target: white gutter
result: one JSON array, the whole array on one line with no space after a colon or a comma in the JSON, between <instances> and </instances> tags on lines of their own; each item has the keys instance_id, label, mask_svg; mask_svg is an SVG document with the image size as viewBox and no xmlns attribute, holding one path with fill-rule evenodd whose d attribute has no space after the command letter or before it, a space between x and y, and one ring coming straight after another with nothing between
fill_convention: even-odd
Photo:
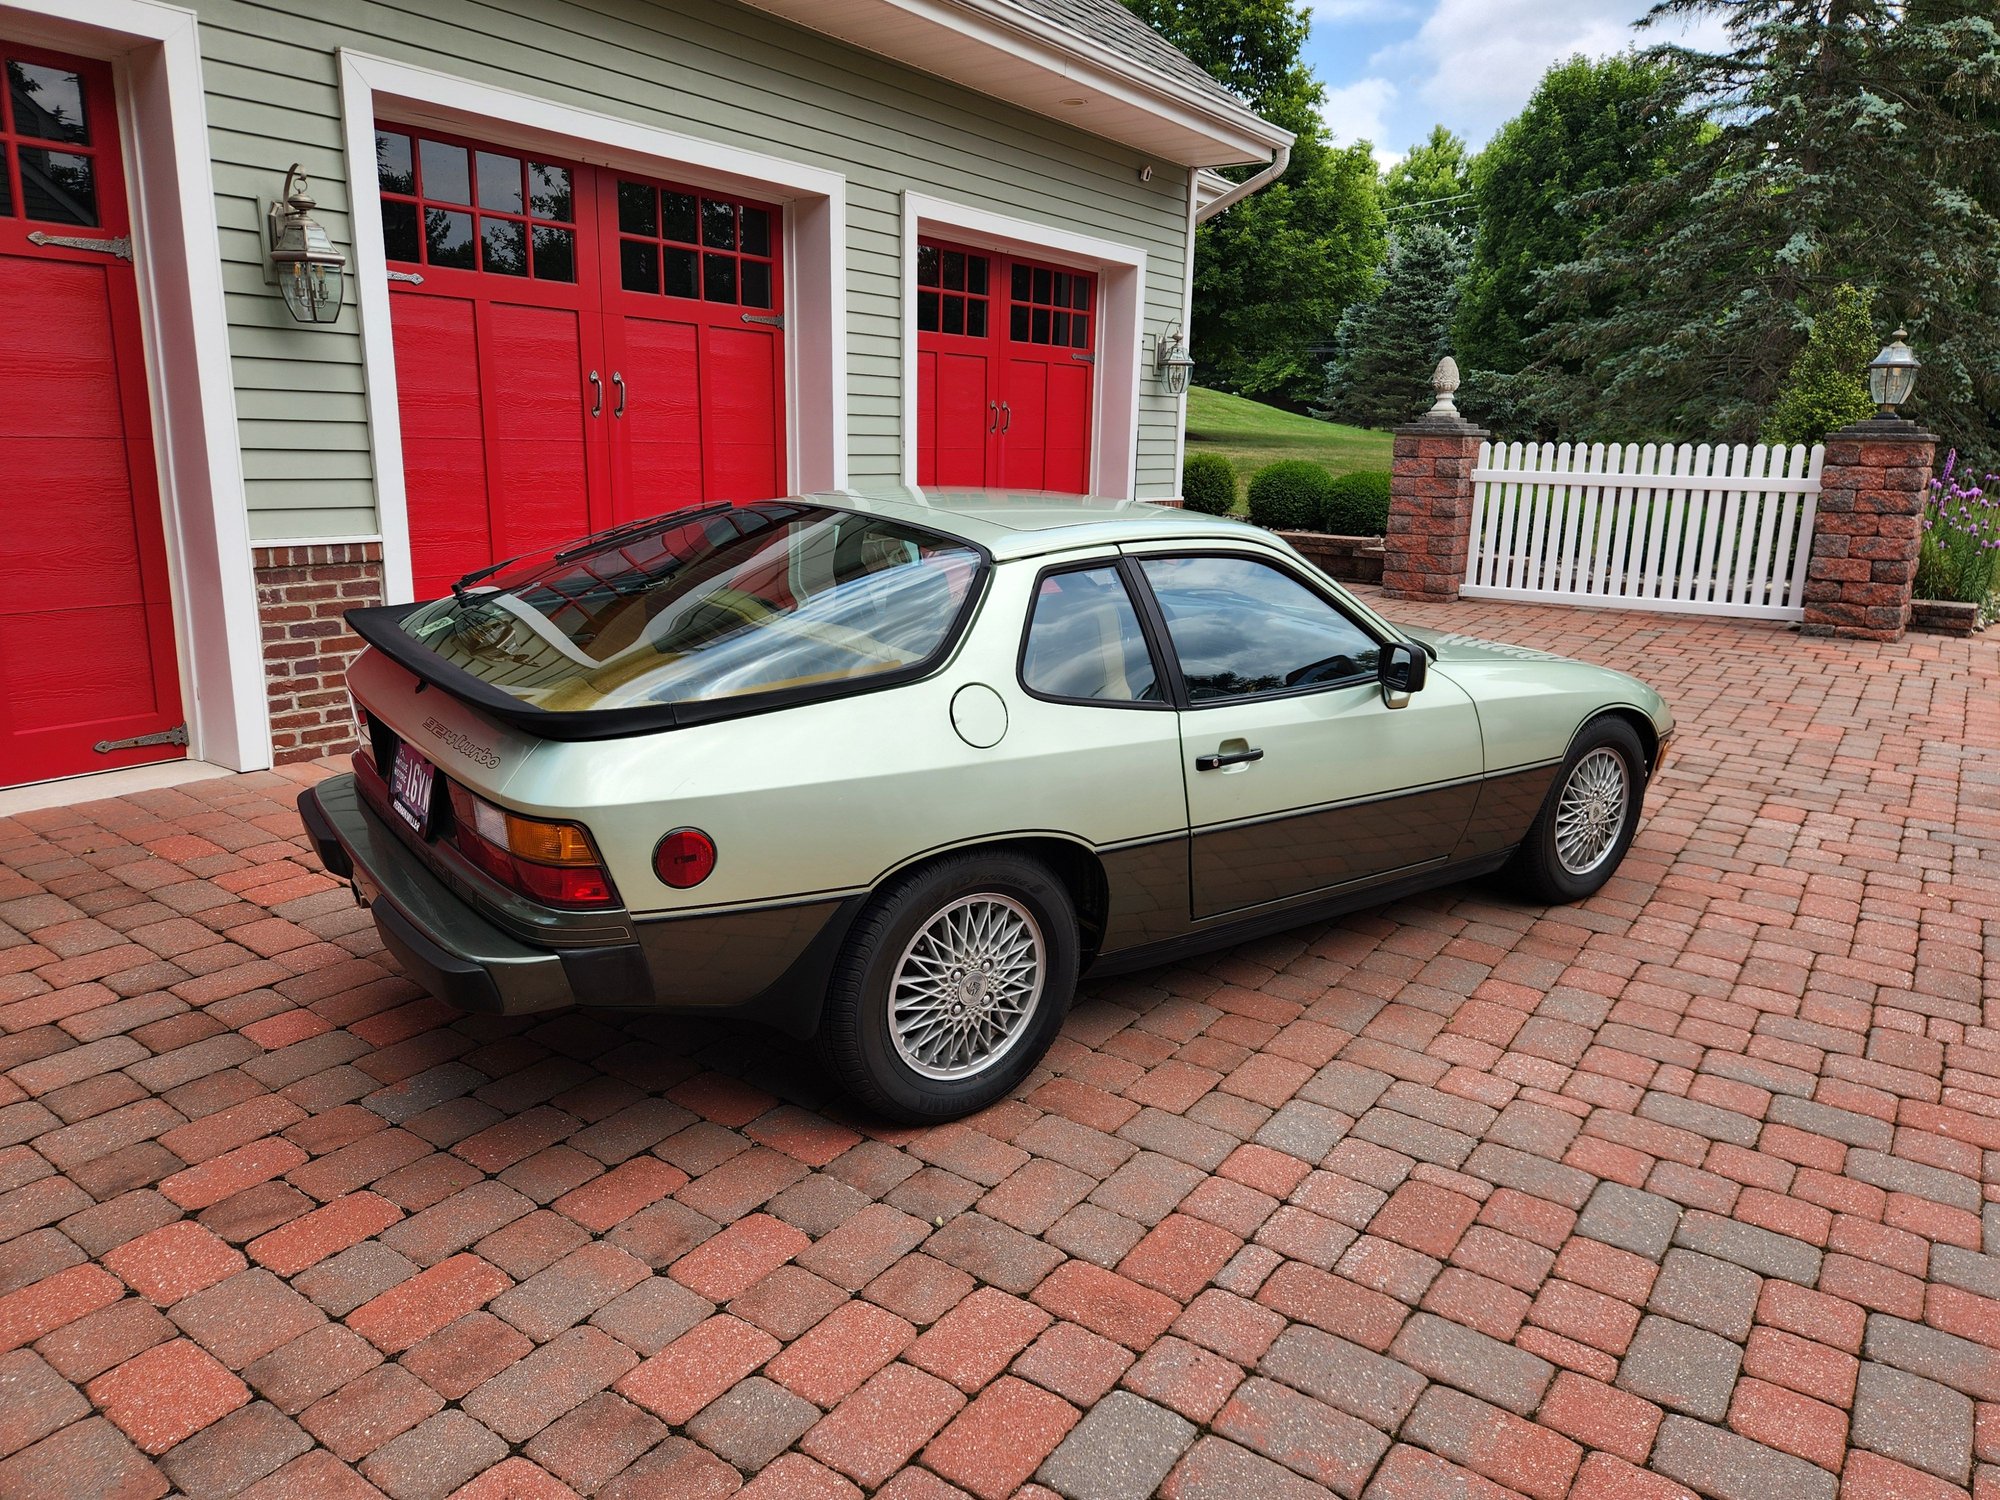
<instances>
[{"instance_id":1,"label":"white gutter","mask_svg":"<svg viewBox=\"0 0 2000 1500\"><path fill-rule=\"evenodd\" d=\"M1273 157L1269 164L1242 182L1234 184L1228 191L1195 209L1193 220L1197 224L1209 221L1226 211L1237 203L1280 177L1288 167L1291 151L1289 143L1275 146Z\"/></svg>"}]
</instances>

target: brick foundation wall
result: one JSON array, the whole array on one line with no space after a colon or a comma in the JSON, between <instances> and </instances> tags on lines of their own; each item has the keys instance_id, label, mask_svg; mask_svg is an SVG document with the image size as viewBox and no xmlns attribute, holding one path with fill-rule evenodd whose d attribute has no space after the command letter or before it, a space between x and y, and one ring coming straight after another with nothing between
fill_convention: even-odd
<instances>
[{"instance_id":1,"label":"brick foundation wall","mask_svg":"<svg viewBox=\"0 0 2000 1500\"><path fill-rule=\"evenodd\" d=\"M1840 430L1827 438L1804 603L1803 634L1889 641L1900 640L1911 618L1914 580L1921 540L1921 515L1936 448L1936 437L1905 420L1868 420Z\"/></svg>"},{"instance_id":2,"label":"brick foundation wall","mask_svg":"<svg viewBox=\"0 0 2000 1500\"><path fill-rule=\"evenodd\" d=\"M346 667L363 646L341 618L348 609L385 602L381 549L378 543L258 546L253 555L275 758L280 764L351 751L358 742L351 701L345 682Z\"/></svg>"},{"instance_id":3,"label":"brick foundation wall","mask_svg":"<svg viewBox=\"0 0 2000 1500\"><path fill-rule=\"evenodd\" d=\"M1382 577L1385 594L1395 600L1455 601L1467 564L1474 485L1471 476L1487 432L1452 414L1440 414L1394 429L1391 498Z\"/></svg>"}]
</instances>

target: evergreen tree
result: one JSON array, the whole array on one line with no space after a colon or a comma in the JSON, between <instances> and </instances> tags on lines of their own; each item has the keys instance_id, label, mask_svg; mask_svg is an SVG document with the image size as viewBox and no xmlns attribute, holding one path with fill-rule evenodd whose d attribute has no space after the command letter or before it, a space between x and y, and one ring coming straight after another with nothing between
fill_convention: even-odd
<instances>
[{"instance_id":1,"label":"evergreen tree","mask_svg":"<svg viewBox=\"0 0 2000 1500\"><path fill-rule=\"evenodd\" d=\"M1432 377L1438 362L1449 351L1451 325L1466 261L1464 238L1443 225L1418 222L1394 231L1379 289L1373 297L1350 308L1340 322L1317 416L1366 427L1389 427L1418 418L1433 402Z\"/></svg>"},{"instance_id":2,"label":"evergreen tree","mask_svg":"<svg viewBox=\"0 0 2000 1500\"><path fill-rule=\"evenodd\" d=\"M1421 219L1440 222L1468 232L1473 222L1469 153L1465 141L1442 125L1435 125L1424 142L1410 148L1403 158L1384 174L1381 199L1393 225Z\"/></svg>"},{"instance_id":3,"label":"evergreen tree","mask_svg":"<svg viewBox=\"0 0 2000 1500\"><path fill-rule=\"evenodd\" d=\"M1590 235L1613 215L1620 191L1660 181L1693 146L1697 125L1677 110L1668 68L1626 55L1597 60L1576 56L1548 70L1519 116L1508 122L1471 164L1470 177L1478 230L1454 327L1455 354L1466 371L1466 409L1515 433L1554 428L1567 413L1567 387L1591 377L1587 361L1550 361L1526 380L1511 380L1531 362L1530 340L1543 326L1537 311L1545 271L1580 259Z\"/></svg>"},{"instance_id":4,"label":"evergreen tree","mask_svg":"<svg viewBox=\"0 0 2000 1500\"><path fill-rule=\"evenodd\" d=\"M1864 370L1880 346L1873 316L1874 296L1847 285L1836 287L1813 321L1804 347L1794 362L1766 420L1761 437L1767 443L1814 444L1842 426L1871 417L1877 408L1869 395Z\"/></svg>"},{"instance_id":5,"label":"evergreen tree","mask_svg":"<svg viewBox=\"0 0 2000 1500\"><path fill-rule=\"evenodd\" d=\"M2000 429L2000 221L1996 217L1994 108L2000 99L2000 34L1991 0L1662 0L1650 18L1720 15L1728 42L1718 52L1656 46L1650 59L1676 70L1705 133L1675 174L1660 185L1632 193L1576 261L1549 276L1539 316L1556 323L1534 342L1544 361L1590 369L1589 388L1575 391L1568 432L1748 438L1756 432L1807 337L1808 310L1843 282L1879 293L1883 322L1904 321L1926 366L1913 413L1963 449L1991 453Z\"/></svg>"},{"instance_id":6,"label":"evergreen tree","mask_svg":"<svg viewBox=\"0 0 2000 1500\"><path fill-rule=\"evenodd\" d=\"M1323 88L1300 56L1309 21L1295 0L1125 0L1129 7L1266 118L1296 134L1291 161L1284 176L1198 230L1190 341L1198 382L1298 408L1318 393L1322 355L1346 306L1367 293L1382 252L1385 231L1374 162L1366 144L1337 149L1326 143L1318 112ZM1255 168L1239 168L1228 173L1240 179Z\"/></svg>"}]
</instances>

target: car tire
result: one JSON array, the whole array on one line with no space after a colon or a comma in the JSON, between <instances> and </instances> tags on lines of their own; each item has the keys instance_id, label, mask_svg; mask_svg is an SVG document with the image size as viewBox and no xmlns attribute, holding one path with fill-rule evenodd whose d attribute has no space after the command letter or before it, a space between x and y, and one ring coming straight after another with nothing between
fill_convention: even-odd
<instances>
[{"instance_id":1,"label":"car tire","mask_svg":"<svg viewBox=\"0 0 2000 1500\"><path fill-rule=\"evenodd\" d=\"M1577 734L1531 827L1504 872L1508 883L1520 897L1545 904L1561 904L1583 900L1601 888L1621 864L1641 817L1648 772L1646 756L1636 731L1622 717L1604 716L1589 721Z\"/></svg>"},{"instance_id":2,"label":"car tire","mask_svg":"<svg viewBox=\"0 0 2000 1500\"><path fill-rule=\"evenodd\" d=\"M816 1042L820 1055L841 1085L864 1107L898 1122L921 1124L963 1116L1003 1098L1046 1052L1067 1011L1078 973L1079 943L1075 909L1066 888L1044 865L1022 855L997 852L947 856L900 877L879 890L860 913L832 973Z\"/></svg>"}]
</instances>

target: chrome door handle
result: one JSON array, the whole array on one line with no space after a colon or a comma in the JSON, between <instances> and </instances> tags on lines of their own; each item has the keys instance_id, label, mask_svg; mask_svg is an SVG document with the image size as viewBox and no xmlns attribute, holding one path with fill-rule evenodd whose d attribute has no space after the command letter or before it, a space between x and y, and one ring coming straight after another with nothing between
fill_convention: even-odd
<instances>
[{"instance_id":1,"label":"chrome door handle","mask_svg":"<svg viewBox=\"0 0 2000 1500\"><path fill-rule=\"evenodd\" d=\"M1011 431L1011 407L1009 403L1002 401L1000 405L1002 420L1000 431L1003 435Z\"/></svg>"},{"instance_id":2,"label":"chrome door handle","mask_svg":"<svg viewBox=\"0 0 2000 1500\"><path fill-rule=\"evenodd\" d=\"M998 430L999 418L999 403L995 400L989 400L989 425L988 430L989 436Z\"/></svg>"},{"instance_id":3,"label":"chrome door handle","mask_svg":"<svg viewBox=\"0 0 2000 1500\"><path fill-rule=\"evenodd\" d=\"M593 388L593 402L590 413L593 418L598 417L601 413L603 401L603 383L597 371L593 369L589 373L588 378Z\"/></svg>"},{"instance_id":4,"label":"chrome door handle","mask_svg":"<svg viewBox=\"0 0 2000 1500\"><path fill-rule=\"evenodd\" d=\"M620 372L613 370L612 375L612 381L617 390L617 402L613 412L614 418L622 418L626 411L627 399L626 385Z\"/></svg>"},{"instance_id":5,"label":"chrome door handle","mask_svg":"<svg viewBox=\"0 0 2000 1500\"><path fill-rule=\"evenodd\" d=\"M1212 771L1230 765L1254 762L1262 759L1265 752L1258 747L1245 750L1225 753L1219 752L1197 756L1195 763L1196 771Z\"/></svg>"}]
</instances>

